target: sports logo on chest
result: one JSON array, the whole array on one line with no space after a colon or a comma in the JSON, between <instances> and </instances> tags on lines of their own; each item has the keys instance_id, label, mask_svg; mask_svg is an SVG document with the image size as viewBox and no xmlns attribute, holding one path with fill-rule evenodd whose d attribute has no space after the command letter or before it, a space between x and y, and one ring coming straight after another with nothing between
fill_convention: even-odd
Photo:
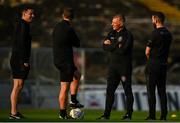
<instances>
[{"instance_id":1,"label":"sports logo on chest","mask_svg":"<svg viewBox=\"0 0 180 123\"><path fill-rule=\"evenodd\" d=\"M123 39L122 36L119 36L117 40L118 42L122 42Z\"/></svg>"},{"instance_id":2,"label":"sports logo on chest","mask_svg":"<svg viewBox=\"0 0 180 123\"><path fill-rule=\"evenodd\" d=\"M110 40L114 40L116 38L114 37L110 37Z\"/></svg>"}]
</instances>

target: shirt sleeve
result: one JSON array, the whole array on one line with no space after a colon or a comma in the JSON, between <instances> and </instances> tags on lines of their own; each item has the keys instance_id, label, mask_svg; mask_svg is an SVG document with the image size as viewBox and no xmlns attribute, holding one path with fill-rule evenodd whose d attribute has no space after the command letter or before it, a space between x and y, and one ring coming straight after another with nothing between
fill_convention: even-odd
<instances>
[{"instance_id":1,"label":"shirt sleeve","mask_svg":"<svg viewBox=\"0 0 180 123\"><path fill-rule=\"evenodd\" d=\"M69 37L72 44L72 46L76 47L80 47L80 41L78 37L73 28L70 28L69 32L70 36Z\"/></svg>"},{"instance_id":2,"label":"shirt sleeve","mask_svg":"<svg viewBox=\"0 0 180 123\"><path fill-rule=\"evenodd\" d=\"M107 36L102 43L103 45L103 49L106 51L110 51L110 52L114 50L115 50L116 46L116 45L112 38L114 37L113 34L113 32L110 32L110 34L109 32ZM110 40L111 42L111 44L109 45L105 45L104 42L106 40Z\"/></svg>"},{"instance_id":3,"label":"shirt sleeve","mask_svg":"<svg viewBox=\"0 0 180 123\"><path fill-rule=\"evenodd\" d=\"M150 41L149 39L146 46L152 48L155 40L156 38L156 32L154 30L151 35Z\"/></svg>"}]
</instances>

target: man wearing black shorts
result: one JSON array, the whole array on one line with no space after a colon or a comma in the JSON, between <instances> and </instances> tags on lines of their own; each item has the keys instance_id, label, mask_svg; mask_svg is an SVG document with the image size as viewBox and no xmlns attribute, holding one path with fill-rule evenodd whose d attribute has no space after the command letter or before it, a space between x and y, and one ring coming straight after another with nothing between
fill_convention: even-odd
<instances>
[{"instance_id":1,"label":"man wearing black shorts","mask_svg":"<svg viewBox=\"0 0 180 123\"><path fill-rule=\"evenodd\" d=\"M110 52L109 62L109 66L107 82L106 97L106 101L104 114L99 118L97 119L109 119L113 103L114 103L114 94L121 80L125 94L126 98L126 107L127 111L125 115L122 118L122 120L130 120L132 115L133 109L133 101L134 101L133 97L131 84L132 62L132 57L133 39L133 35L126 28L124 24L125 20L125 19L124 15L120 14L113 17L112 22L112 26L113 30L109 32L108 36L104 39L103 46L104 50Z\"/></svg>"},{"instance_id":2,"label":"man wearing black shorts","mask_svg":"<svg viewBox=\"0 0 180 123\"><path fill-rule=\"evenodd\" d=\"M81 104L80 104L78 100L76 99L78 87L78 83L80 79L80 74L75 65L73 59L73 47L79 47L80 45L80 41L75 32L72 26L72 20L74 16L73 9L68 7L65 7L63 10L63 15L62 13L63 20L56 25L53 32L53 47L54 63L57 68L60 72L61 90L60 88L59 99L59 103L60 111L59 118L62 119L68 119L66 111L67 108L68 92L70 88L71 96L71 100L70 107L80 108L85 107Z\"/></svg>"},{"instance_id":3,"label":"man wearing black shorts","mask_svg":"<svg viewBox=\"0 0 180 123\"><path fill-rule=\"evenodd\" d=\"M10 99L11 101L11 113L9 117L11 119L20 119L24 117L24 116L17 111L17 107L18 97L23 87L24 81L27 77L30 69L30 61L31 45L31 41L30 28L29 23L33 21L32 20L34 16L34 12L32 8L27 7L23 8L21 15L22 14L21 18L18 23L16 27L15 34L15 39L13 43L12 53L10 61L10 63L12 71L14 85L12 90Z\"/></svg>"},{"instance_id":4,"label":"man wearing black shorts","mask_svg":"<svg viewBox=\"0 0 180 123\"><path fill-rule=\"evenodd\" d=\"M161 110L161 115L160 120L166 120L167 113L168 113L167 109L167 105L166 86L166 78L167 64L167 60L171 43L172 39L172 35L171 34L165 26L164 28L164 23L165 17L163 13L161 12L154 12L152 15L152 23L155 29L154 29L152 33L151 38L148 42L146 47L146 51L145 51L147 59L147 72L148 76L147 81L148 103L149 103L149 116L145 119L148 120L155 120L156 118L156 99L155 92L157 86L157 88L158 94L160 98Z\"/></svg>"}]
</instances>

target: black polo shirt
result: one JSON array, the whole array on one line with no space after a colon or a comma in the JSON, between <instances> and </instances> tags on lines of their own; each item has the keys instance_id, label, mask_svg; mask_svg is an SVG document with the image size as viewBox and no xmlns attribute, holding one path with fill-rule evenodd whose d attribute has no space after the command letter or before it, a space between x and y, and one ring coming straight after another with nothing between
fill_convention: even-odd
<instances>
[{"instance_id":1,"label":"black polo shirt","mask_svg":"<svg viewBox=\"0 0 180 123\"><path fill-rule=\"evenodd\" d=\"M151 39L148 41L147 46L151 48L150 55L149 59L150 63L155 62L155 63L158 62L156 63L166 64L167 62L168 55L169 53L170 45L172 41L172 36L170 32L169 32L167 28L163 27L159 28L157 28L152 32Z\"/></svg>"},{"instance_id":2,"label":"black polo shirt","mask_svg":"<svg viewBox=\"0 0 180 123\"><path fill-rule=\"evenodd\" d=\"M53 50L54 62L56 66L58 68L64 64L70 64L74 65L73 56L73 47L79 47L80 45L80 41L74 30L68 21L64 20L60 21L55 27L53 31Z\"/></svg>"}]
</instances>

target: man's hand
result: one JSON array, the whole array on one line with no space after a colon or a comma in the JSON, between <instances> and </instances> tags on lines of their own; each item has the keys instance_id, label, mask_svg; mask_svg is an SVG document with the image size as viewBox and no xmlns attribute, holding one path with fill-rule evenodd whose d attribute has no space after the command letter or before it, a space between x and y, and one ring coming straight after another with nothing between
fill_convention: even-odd
<instances>
[{"instance_id":1,"label":"man's hand","mask_svg":"<svg viewBox=\"0 0 180 123\"><path fill-rule=\"evenodd\" d=\"M24 66L27 67L29 66L29 63L24 63Z\"/></svg>"},{"instance_id":2,"label":"man's hand","mask_svg":"<svg viewBox=\"0 0 180 123\"><path fill-rule=\"evenodd\" d=\"M109 40L105 40L104 43L106 45L110 45L111 43L111 41Z\"/></svg>"},{"instance_id":3,"label":"man's hand","mask_svg":"<svg viewBox=\"0 0 180 123\"><path fill-rule=\"evenodd\" d=\"M149 59L151 48L147 46L145 52L146 58Z\"/></svg>"}]
</instances>

